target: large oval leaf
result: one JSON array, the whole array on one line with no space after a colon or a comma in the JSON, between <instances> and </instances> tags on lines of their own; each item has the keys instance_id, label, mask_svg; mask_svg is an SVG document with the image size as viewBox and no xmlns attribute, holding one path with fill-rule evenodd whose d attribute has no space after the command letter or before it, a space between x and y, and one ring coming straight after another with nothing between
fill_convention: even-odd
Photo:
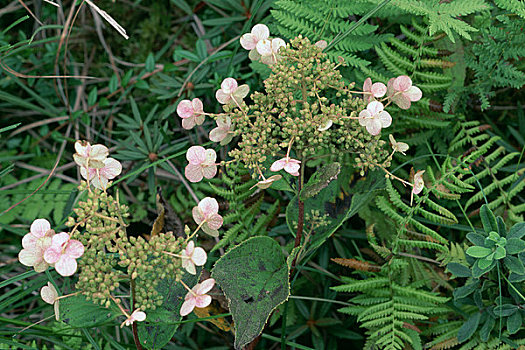
<instances>
[{"instance_id":1,"label":"large oval leaf","mask_svg":"<svg viewBox=\"0 0 525 350\"><path fill-rule=\"evenodd\" d=\"M117 309L116 306L108 308L103 307L88 300L82 295L75 295L58 300L59 306L59 319L70 326L77 328L86 328L98 326L107 322L123 314Z\"/></svg>"},{"instance_id":2,"label":"large oval leaf","mask_svg":"<svg viewBox=\"0 0 525 350\"><path fill-rule=\"evenodd\" d=\"M227 297L235 326L235 348L239 349L250 342L261 333L271 312L288 298L290 289L289 280L289 269L284 255L279 244L271 238L258 236L250 239L233 248L218 261L212 270L212 276L221 287Z\"/></svg>"}]
</instances>

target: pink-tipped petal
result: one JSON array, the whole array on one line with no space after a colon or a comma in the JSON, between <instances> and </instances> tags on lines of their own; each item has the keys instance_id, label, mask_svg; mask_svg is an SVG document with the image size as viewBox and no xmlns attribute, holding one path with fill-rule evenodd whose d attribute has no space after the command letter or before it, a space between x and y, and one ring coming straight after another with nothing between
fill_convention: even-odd
<instances>
[{"instance_id":1,"label":"pink-tipped petal","mask_svg":"<svg viewBox=\"0 0 525 350\"><path fill-rule=\"evenodd\" d=\"M192 105L194 114L202 114L203 112L203 104L201 100L197 98L194 98L192 101Z\"/></svg>"},{"instance_id":2,"label":"pink-tipped petal","mask_svg":"<svg viewBox=\"0 0 525 350\"><path fill-rule=\"evenodd\" d=\"M199 266L203 266L206 263L207 259L207 255L204 249L200 247L197 247L193 253L192 259L195 265Z\"/></svg>"},{"instance_id":3,"label":"pink-tipped petal","mask_svg":"<svg viewBox=\"0 0 525 350\"><path fill-rule=\"evenodd\" d=\"M201 282L196 290L196 293L202 295L208 292L213 288L215 284L215 281L212 277Z\"/></svg>"},{"instance_id":4,"label":"pink-tipped petal","mask_svg":"<svg viewBox=\"0 0 525 350\"><path fill-rule=\"evenodd\" d=\"M411 78L405 75L403 75L396 78L395 79L393 83L393 88L397 91L407 91L412 85L412 83Z\"/></svg>"},{"instance_id":5,"label":"pink-tipped petal","mask_svg":"<svg viewBox=\"0 0 525 350\"><path fill-rule=\"evenodd\" d=\"M419 88L415 86L412 86L403 94L407 97L413 102L419 101L422 97L422 92Z\"/></svg>"},{"instance_id":6,"label":"pink-tipped petal","mask_svg":"<svg viewBox=\"0 0 525 350\"><path fill-rule=\"evenodd\" d=\"M34 236L39 237L43 237L47 231L51 229L50 222L45 219L35 219L31 225L30 230L30 231Z\"/></svg>"},{"instance_id":7,"label":"pink-tipped petal","mask_svg":"<svg viewBox=\"0 0 525 350\"><path fill-rule=\"evenodd\" d=\"M210 229L214 231L218 229L222 226L223 222L223 219L221 215L217 214L213 214L209 216L207 220L207 224Z\"/></svg>"},{"instance_id":8,"label":"pink-tipped petal","mask_svg":"<svg viewBox=\"0 0 525 350\"><path fill-rule=\"evenodd\" d=\"M370 113L371 116L375 116L376 115L380 112L383 111L384 108L382 103L377 101L373 101L368 104L367 109Z\"/></svg>"},{"instance_id":9,"label":"pink-tipped petal","mask_svg":"<svg viewBox=\"0 0 525 350\"><path fill-rule=\"evenodd\" d=\"M20 263L26 266L33 266L38 263L42 260L41 252L37 251L38 250L27 249L23 249L19 252L18 257L18 261L19 259Z\"/></svg>"},{"instance_id":10,"label":"pink-tipped petal","mask_svg":"<svg viewBox=\"0 0 525 350\"><path fill-rule=\"evenodd\" d=\"M222 104L226 104L230 102L231 98L230 93L226 93L221 89L216 91L216 98L218 102Z\"/></svg>"},{"instance_id":11,"label":"pink-tipped petal","mask_svg":"<svg viewBox=\"0 0 525 350\"><path fill-rule=\"evenodd\" d=\"M69 234L65 232L62 232L57 234L52 237L52 246L57 246L61 248L64 243L68 242L70 238Z\"/></svg>"},{"instance_id":12,"label":"pink-tipped petal","mask_svg":"<svg viewBox=\"0 0 525 350\"><path fill-rule=\"evenodd\" d=\"M371 92L372 86L372 82L371 78L366 78L363 84L363 92Z\"/></svg>"},{"instance_id":13,"label":"pink-tipped petal","mask_svg":"<svg viewBox=\"0 0 525 350\"><path fill-rule=\"evenodd\" d=\"M81 257L83 254L85 249L83 245L80 241L76 240L70 240L65 250L65 254L74 259Z\"/></svg>"},{"instance_id":14,"label":"pink-tipped petal","mask_svg":"<svg viewBox=\"0 0 525 350\"><path fill-rule=\"evenodd\" d=\"M60 259L61 255L61 248L56 246L52 246L45 250L43 257L46 263L50 264L54 264L55 263Z\"/></svg>"},{"instance_id":15,"label":"pink-tipped petal","mask_svg":"<svg viewBox=\"0 0 525 350\"><path fill-rule=\"evenodd\" d=\"M201 146L193 146L188 149L188 150L186 154L186 158L190 164L194 165L198 165L202 163L206 160L206 150Z\"/></svg>"},{"instance_id":16,"label":"pink-tipped petal","mask_svg":"<svg viewBox=\"0 0 525 350\"><path fill-rule=\"evenodd\" d=\"M22 247L26 249L33 249L37 247L38 243L38 242L40 238L36 236L31 233L25 234L22 240Z\"/></svg>"},{"instance_id":17,"label":"pink-tipped petal","mask_svg":"<svg viewBox=\"0 0 525 350\"><path fill-rule=\"evenodd\" d=\"M377 119L371 119L367 121L366 129L371 135L375 136L379 134L381 130L381 122Z\"/></svg>"},{"instance_id":18,"label":"pink-tipped petal","mask_svg":"<svg viewBox=\"0 0 525 350\"><path fill-rule=\"evenodd\" d=\"M183 119L182 122L182 127L187 130L189 130L193 128L196 124L196 118L194 117L190 117L192 118Z\"/></svg>"},{"instance_id":19,"label":"pink-tipped petal","mask_svg":"<svg viewBox=\"0 0 525 350\"><path fill-rule=\"evenodd\" d=\"M185 167L185 176L190 182L195 183L201 181L203 178L203 171L202 166L199 165L189 164Z\"/></svg>"},{"instance_id":20,"label":"pink-tipped petal","mask_svg":"<svg viewBox=\"0 0 525 350\"><path fill-rule=\"evenodd\" d=\"M374 97L382 97L386 94L387 90L387 88L385 84L378 82L379 83L374 83L371 87L371 91Z\"/></svg>"},{"instance_id":21,"label":"pink-tipped petal","mask_svg":"<svg viewBox=\"0 0 525 350\"><path fill-rule=\"evenodd\" d=\"M201 211L198 206L194 207L193 206L192 213L193 218L197 225L200 225L206 218Z\"/></svg>"},{"instance_id":22,"label":"pink-tipped petal","mask_svg":"<svg viewBox=\"0 0 525 350\"><path fill-rule=\"evenodd\" d=\"M213 198L209 197L206 197L200 201L198 205L199 208L204 215L206 217L211 216L210 215L218 213L219 207L217 200Z\"/></svg>"},{"instance_id":23,"label":"pink-tipped petal","mask_svg":"<svg viewBox=\"0 0 525 350\"><path fill-rule=\"evenodd\" d=\"M66 255L62 255L60 259L55 263L55 270L62 276L66 277L71 276L76 272L77 268L77 264L76 260Z\"/></svg>"},{"instance_id":24,"label":"pink-tipped petal","mask_svg":"<svg viewBox=\"0 0 525 350\"><path fill-rule=\"evenodd\" d=\"M257 43L256 48L257 52L262 56L270 56L272 53L272 43L270 40L264 39L265 40L261 40Z\"/></svg>"},{"instance_id":25,"label":"pink-tipped petal","mask_svg":"<svg viewBox=\"0 0 525 350\"><path fill-rule=\"evenodd\" d=\"M192 256L193 253L195 248L195 244L194 241L190 241L185 248L183 253L185 253L188 257Z\"/></svg>"},{"instance_id":26,"label":"pink-tipped petal","mask_svg":"<svg viewBox=\"0 0 525 350\"><path fill-rule=\"evenodd\" d=\"M212 299L211 296L207 295L199 295L195 298L196 304L195 306L199 308L203 308L206 307L211 304Z\"/></svg>"},{"instance_id":27,"label":"pink-tipped petal","mask_svg":"<svg viewBox=\"0 0 525 350\"><path fill-rule=\"evenodd\" d=\"M120 162L115 159L110 157L111 158L107 158L104 162L105 166L101 169L99 170L101 175L105 177L110 180L121 174L122 170L122 166Z\"/></svg>"},{"instance_id":28,"label":"pink-tipped petal","mask_svg":"<svg viewBox=\"0 0 525 350\"><path fill-rule=\"evenodd\" d=\"M270 170L275 172L283 169L286 163L286 158L282 158L282 159L276 161L271 165Z\"/></svg>"},{"instance_id":29,"label":"pink-tipped petal","mask_svg":"<svg viewBox=\"0 0 525 350\"><path fill-rule=\"evenodd\" d=\"M184 119L193 116L194 110L192 103L190 100L183 100L178 104L177 109L177 113L180 117Z\"/></svg>"},{"instance_id":30,"label":"pink-tipped petal","mask_svg":"<svg viewBox=\"0 0 525 350\"><path fill-rule=\"evenodd\" d=\"M221 84L221 88L223 91L224 92L228 94L232 93L237 89L238 85L237 81L235 79L231 78L225 78Z\"/></svg>"},{"instance_id":31,"label":"pink-tipped petal","mask_svg":"<svg viewBox=\"0 0 525 350\"><path fill-rule=\"evenodd\" d=\"M411 104L411 102L409 98L403 93L402 94L394 95L396 96L392 97L392 101L400 108L405 110L410 108Z\"/></svg>"},{"instance_id":32,"label":"pink-tipped petal","mask_svg":"<svg viewBox=\"0 0 525 350\"><path fill-rule=\"evenodd\" d=\"M290 174L297 173L300 168L300 164L289 162L284 166L284 170Z\"/></svg>"},{"instance_id":33,"label":"pink-tipped petal","mask_svg":"<svg viewBox=\"0 0 525 350\"><path fill-rule=\"evenodd\" d=\"M184 301L180 310L180 314L181 316L185 316L191 313L195 307L196 303L196 302L195 298L189 298Z\"/></svg>"},{"instance_id":34,"label":"pink-tipped petal","mask_svg":"<svg viewBox=\"0 0 525 350\"><path fill-rule=\"evenodd\" d=\"M217 173L217 166L215 165L211 165L207 166L203 166L202 168L202 171L203 177L207 178L205 179L210 179L214 177Z\"/></svg>"},{"instance_id":35,"label":"pink-tipped petal","mask_svg":"<svg viewBox=\"0 0 525 350\"><path fill-rule=\"evenodd\" d=\"M263 40L268 38L270 34L269 30L267 26L263 24L257 24L252 28L251 33L255 36L256 40L256 41Z\"/></svg>"},{"instance_id":36,"label":"pink-tipped petal","mask_svg":"<svg viewBox=\"0 0 525 350\"><path fill-rule=\"evenodd\" d=\"M240 39L240 43L243 48L247 50L252 50L256 47L257 41L258 41L256 36L254 34L250 33L245 33L247 34L242 35Z\"/></svg>"},{"instance_id":37,"label":"pink-tipped petal","mask_svg":"<svg viewBox=\"0 0 525 350\"><path fill-rule=\"evenodd\" d=\"M381 111L378 115L378 118L381 123L381 127L384 128L386 128L390 126L392 122L392 119L389 113L385 111Z\"/></svg>"}]
</instances>

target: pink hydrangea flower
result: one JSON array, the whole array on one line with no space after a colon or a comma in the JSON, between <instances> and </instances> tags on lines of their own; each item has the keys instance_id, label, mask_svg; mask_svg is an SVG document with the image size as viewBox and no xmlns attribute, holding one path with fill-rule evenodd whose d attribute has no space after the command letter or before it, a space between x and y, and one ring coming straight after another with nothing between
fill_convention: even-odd
<instances>
[{"instance_id":1,"label":"pink hydrangea flower","mask_svg":"<svg viewBox=\"0 0 525 350\"><path fill-rule=\"evenodd\" d=\"M371 78L367 78L364 82L363 87L363 92L367 93L369 93L364 95L364 100L368 103L374 100L374 98L378 98L382 97L386 94L387 90L387 88L384 84L379 82L372 84L372 82Z\"/></svg>"},{"instance_id":2,"label":"pink hydrangea flower","mask_svg":"<svg viewBox=\"0 0 525 350\"><path fill-rule=\"evenodd\" d=\"M56 320L58 321L59 319L59 308L58 293L52 283L48 282L46 286L42 287L40 292L42 300L45 302L54 306L54 311Z\"/></svg>"},{"instance_id":3,"label":"pink hydrangea flower","mask_svg":"<svg viewBox=\"0 0 525 350\"><path fill-rule=\"evenodd\" d=\"M195 247L194 241L190 241L182 252L181 254L182 258L182 267L186 269L187 272L193 275L197 274L195 266L202 266L206 263L207 259L207 255L204 249L200 247Z\"/></svg>"},{"instance_id":4,"label":"pink hydrangea flower","mask_svg":"<svg viewBox=\"0 0 525 350\"><path fill-rule=\"evenodd\" d=\"M125 324L125 326L129 326L133 324L135 322L141 322L145 320L146 319L146 315L145 312L144 312L139 309L135 309L132 314L124 321L123 322L120 327L121 329Z\"/></svg>"},{"instance_id":5,"label":"pink hydrangea flower","mask_svg":"<svg viewBox=\"0 0 525 350\"><path fill-rule=\"evenodd\" d=\"M402 109L409 109L411 105L411 102L419 101L422 97L422 91L417 87L412 85L412 81L411 78L405 75L390 79L387 85L387 94L398 107Z\"/></svg>"},{"instance_id":6,"label":"pink hydrangea flower","mask_svg":"<svg viewBox=\"0 0 525 350\"><path fill-rule=\"evenodd\" d=\"M44 259L49 265L53 264L58 273L63 276L71 276L77 271L77 264L76 259L81 257L84 252L84 247L80 241L71 239L68 233L62 232L53 236L51 245L44 253Z\"/></svg>"},{"instance_id":7,"label":"pink hydrangea flower","mask_svg":"<svg viewBox=\"0 0 525 350\"><path fill-rule=\"evenodd\" d=\"M321 125L319 126L318 130L321 131L325 131L329 129L333 124L333 121L330 119L329 119Z\"/></svg>"},{"instance_id":8,"label":"pink hydrangea flower","mask_svg":"<svg viewBox=\"0 0 525 350\"><path fill-rule=\"evenodd\" d=\"M117 176L122 172L122 167L121 163L113 158L109 157L103 161L104 166L101 168L91 168L87 169L84 167L80 167L80 172L83 178L90 181L90 184L99 189L103 190L107 190L108 181L113 179Z\"/></svg>"},{"instance_id":9,"label":"pink hydrangea flower","mask_svg":"<svg viewBox=\"0 0 525 350\"><path fill-rule=\"evenodd\" d=\"M216 94L216 98L220 104L227 104L240 105L249 92L249 86L246 84L239 86L236 80L232 78L225 78L221 84L221 89L217 90Z\"/></svg>"},{"instance_id":10,"label":"pink hydrangea flower","mask_svg":"<svg viewBox=\"0 0 525 350\"><path fill-rule=\"evenodd\" d=\"M19 252L18 259L23 265L33 267L36 272L43 272L48 268L49 264L44 259L44 253L51 245L53 237L55 233L51 228L50 223L44 219L36 219L32 224L30 228L30 232L23 237L22 242L23 249Z\"/></svg>"},{"instance_id":11,"label":"pink hydrangea flower","mask_svg":"<svg viewBox=\"0 0 525 350\"><path fill-rule=\"evenodd\" d=\"M273 183L273 182L277 181L283 177L280 175L273 175L269 177L258 182L251 188L256 187L257 187L261 189L266 189L270 187Z\"/></svg>"},{"instance_id":12,"label":"pink hydrangea flower","mask_svg":"<svg viewBox=\"0 0 525 350\"><path fill-rule=\"evenodd\" d=\"M186 156L189 163L185 169L185 175L187 179L191 182L197 182L201 181L204 177L208 179L212 178L216 175L217 171L217 167L215 163L216 159L216 152L212 149L205 149L201 146L193 146L188 149Z\"/></svg>"},{"instance_id":13,"label":"pink hydrangea flower","mask_svg":"<svg viewBox=\"0 0 525 350\"><path fill-rule=\"evenodd\" d=\"M412 206L413 194L418 195L423 190L425 183L424 185L423 175L425 171L426 170L419 170L414 176L414 183L413 188L411 194L411 204Z\"/></svg>"},{"instance_id":14,"label":"pink hydrangea flower","mask_svg":"<svg viewBox=\"0 0 525 350\"><path fill-rule=\"evenodd\" d=\"M270 41L269 39L260 40L257 44L256 48L257 52L261 57L261 62L265 64L270 65L275 64L280 58L279 49L286 46L286 44L283 40L279 38L275 38Z\"/></svg>"},{"instance_id":15,"label":"pink hydrangea flower","mask_svg":"<svg viewBox=\"0 0 525 350\"><path fill-rule=\"evenodd\" d=\"M401 153L404 155L406 155L405 153L409 148L408 144L407 144L403 142L397 142L393 136L394 135L390 134L389 137L393 150Z\"/></svg>"},{"instance_id":16,"label":"pink hydrangea flower","mask_svg":"<svg viewBox=\"0 0 525 350\"><path fill-rule=\"evenodd\" d=\"M193 128L196 125L201 125L205 119L205 115L203 109L203 105L200 99L194 98L192 101L188 100L183 100L178 104L177 109L177 114L183 119L182 124L183 128L188 130Z\"/></svg>"},{"instance_id":17,"label":"pink hydrangea flower","mask_svg":"<svg viewBox=\"0 0 525 350\"><path fill-rule=\"evenodd\" d=\"M103 145L98 144L91 146L89 142L85 141L75 141L75 148L76 152L73 156L74 160L76 164L82 167L91 168L102 168L104 165L103 161L108 157L109 151L107 147Z\"/></svg>"},{"instance_id":18,"label":"pink hydrangea flower","mask_svg":"<svg viewBox=\"0 0 525 350\"><path fill-rule=\"evenodd\" d=\"M217 127L211 130L209 136L210 140L216 142L220 142L220 145L226 145L232 140L233 136L233 132L231 132L232 126L231 118L227 116L225 117L219 117L216 121Z\"/></svg>"},{"instance_id":19,"label":"pink hydrangea flower","mask_svg":"<svg viewBox=\"0 0 525 350\"><path fill-rule=\"evenodd\" d=\"M251 59L253 55L252 52L256 52L256 47L257 43L261 40L268 39L269 35L270 35L269 30L267 26L263 24L257 24L252 28L251 33L247 33L241 36L240 41L242 47L247 50L251 50L249 55Z\"/></svg>"},{"instance_id":20,"label":"pink hydrangea flower","mask_svg":"<svg viewBox=\"0 0 525 350\"><path fill-rule=\"evenodd\" d=\"M202 228L204 232L211 236L216 237L218 236L218 229L222 226L223 222L222 216L218 214L219 205L216 199L210 197L206 197L200 201L198 205L192 209L193 218L198 225L202 224L201 228Z\"/></svg>"},{"instance_id":21,"label":"pink hydrangea flower","mask_svg":"<svg viewBox=\"0 0 525 350\"><path fill-rule=\"evenodd\" d=\"M292 159L287 156L283 158L276 161L271 165L270 170L275 172L283 169L290 174L294 176L299 176L300 163L302 163L298 160Z\"/></svg>"},{"instance_id":22,"label":"pink hydrangea flower","mask_svg":"<svg viewBox=\"0 0 525 350\"><path fill-rule=\"evenodd\" d=\"M392 122L392 118L388 112L384 111L384 107L382 103L377 101L373 101L368 104L366 109L360 112L359 117L359 122L361 126L365 126L367 131L372 135L377 135L381 132L381 128L385 128L390 126Z\"/></svg>"},{"instance_id":23,"label":"pink hydrangea flower","mask_svg":"<svg viewBox=\"0 0 525 350\"><path fill-rule=\"evenodd\" d=\"M180 315L185 316L191 313L195 307L200 308L206 307L210 304L212 300L211 296L206 294L214 287L215 281L212 277L196 285L186 294L184 302L180 310Z\"/></svg>"}]
</instances>

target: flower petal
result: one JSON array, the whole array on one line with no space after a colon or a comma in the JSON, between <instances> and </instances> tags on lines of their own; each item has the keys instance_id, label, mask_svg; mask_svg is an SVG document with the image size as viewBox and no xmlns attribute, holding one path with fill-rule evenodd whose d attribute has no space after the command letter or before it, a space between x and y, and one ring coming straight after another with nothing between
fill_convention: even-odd
<instances>
[{"instance_id":1,"label":"flower petal","mask_svg":"<svg viewBox=\"0 0 525 350\"><path fill-rule=\"evenodd\" d=\"M214 177L217 173L217 166L213 164L214 165L204 166L202 168L202 172L203 176L207 179L210 179Z\"/></svg>"},{"instance_id":2,"label":"flower petal","mask_svg":"<svg viewBox=\"0 0 525 350\"><path fill-rule=\"evenodd\" d=\"M270 40L264 39L258 42L256 46L256 49L259 54L264 57L265 56L270 56L272 53L272 43Z\"/></svg>"},{"instance_id":3,"label":"flower petal","mask_svg":"<svg viewBox=\"0 0 525 350\"><path fill-rule=\"evenodd\" d=\"M192 118L183 119L182 122L182 127L187 130L193 129L192 128L195 126L196 122L196 118L194 117L190 117Z\"/></svg>"},{"instance_id":4,"label":"flower petal","mask_svg":"<svg viewBox=\"0 0 525 350\"><path fill-rule=\"evenodd\" d=\"M195 298L189 298L191 299L186 299L182 305L181 309L180 310L180 314L181 316L185 316L191 313L195 307L196 302Z\"/></svg>"},{"instance_id":5,"label":"flower petal","mask_svg":"<svg viewBox=\"0 0 525 350\"><path fill-rule=\"evenodd\" d=\"M415 86L411 86L403 95L404 95L409 98L411 102L419 101L422 97L422 92L419 88Z\"/></svg>"},{"instance_id":6,"label":"flower petal","mask_svg":"<svg viewBox=\"0 0 525 350\"><path fill-rule=\"evenodd\" d=\"M378 101L373 101L368 104L367 109L370 113L372 117L373 117L383 110L384 108L382 103Z\"/></svg>"},{"instance_id":7,"label":"flower petal","mask_svg":"<svg viewBox=\"0 0 525 350\"><path fill-rule=\"evenodd\" d=\"M211 290L214 286L215 285L215 281L212 277L201 282L198 287L195 291L196 293L201 295L205 294Z\"/></svg>"},{"instance_id":8,"label":"flower petal","mask_svg":"<svg viewBox=\"0 0 525 350\"><path fill-rule=\"evenodd\" d=\"M300 164L289 162L284 166L284 170L289 173L292 174L297 173L300 168Z\"/></svg>"},{"instance_id":9,"label":"flower petal","mask_svg":"<svg viewBox=\"0 0 525 350\"><path fill-rule=\"evenodd\" d=\"M378 82L376 83L374 83L371 87L371 91L374 97L382 97L386 94L387 90L387 88L385 84Z\"/></svg>"},{"instance_id":10,"label":"flower petal","mask_svg":"<svg viewBox=\"0 0 525 350\"><path fill-rule=\"evenodd\" d=\"M392 97L392 101L400 108L405 110L410 108L411 104L411 102L409 98L403 93L401 94L399 94Z\"/></svg>"},{"instance_id":11,"label":"flower petal","mask_svg":"<svg viewBox=\"0 0 525 350\"><path fill-rule=\"evenodd\" d=\"M367 124L367 120L372 117L371 113L367 110L365 109L359 113L359 124L362 126L366 126Z\"/></svg>"},{"instance_id":12,"label":"flower petal","mask_svg":"<svg viewBox=\"0 0 525 350\"><path fill-rule=\"evenodd\" d=\"M206 307L210 305L212 300L211 296L207 295L198 295L196 298L196 307L201 308L202 308Z\"/></svg>"},{"instance_id":13,"label":"flower petal","mask_svg":"<svg viewBox=\"0 0 525 350\"><path fill-rule=\"evenodd\" d=\"M137 309L137 310L134 311L131 316L132 320L138 322L144 321L146 319L146 315L144 312Z\"/></svg>"},{"instance_id":14,"label":"flower petal","mask_svg":"<svg viewBox=\"0 0 525 350\"><path fill-rule=\"evenodd\" d=\"M81 242L77 240L70 240L65 250L65 254L72 258L78 258L82 256L85 248Z\"/></svg>"},{"instance_id":15,"label":"flower petal","mask_svg":"<svg viewBox=\"0 0 525 350\"><path fill-rule=\"evenodd\" d=\"M252 50L256 47L257 41L258 41L256 36L254 34L250 33L245 33L247 34L242 35L240 39L240 43L243 48L247 50Z\"/></svg>"},{"instance_id":16,"label":"flower petal","mask_svg":"<svg viewBox=\"0 0 525 350\"><path fill-rule=\"evenodd\" d=\"M186 154L186 158L190 164L195 165L199 165L205 161L206 159L206 151L204 147L200 146L193 146L188 149L188 150Z\"/></svg>"},{"instance_id":17,"label":"flower petal","mask_svg":"<svg viewBox=\"0 0 525 350\"><path fill-rule=\"evenodd\" d=\"M286 44L284 40L280 38L274 38L271 43L273 53L278 53L280 48L286 46Z\"/></svg>"},{"instance_id":18,"label":"flower petal","mask_svg":"<svg viewBox=\"0 0 525 350\"><path fill-rule=\"evenodd\" d=\"M222 89L224 93L228 94L232 93L237 89L238 85L237 81L234 79L230 77L229 78L225 78L221 84L221 89Z\"/></svg>"},{"instance_id":19,"label":"flower petal","mask_svg":"<svg viewBox=\"0 0 525 350\"><path fill-rule=\"evenodd\" d=\"M389 113L385 111L381 111L378 115L378 118L381 123L381 127L384 128L386 128L390 126L392 122L392 119Z\"/></svg>"},{"instance_id":20,"label":"flower petal","mask_svg":"<svg viewBox=\"0 0 525 350\"><path fill-rule=\"evenodd\" d=\"M251 32L255 37L257 42L258 41L260 40L267 39L268 38L270 34L269 30L267 26L263 24L257 24L252 28Z\"/></svg>"},{"instance_id":21,"label":"flower petal","mask_svg":"<svg viewBox=\"0 0 525 350\"><path fill-rule=\"evenodd\" d=\"M233 94L233 96L237 101L240 105L240 103L248 94L250 90L248 85L246 84L242 84L244 85L239 86Z\"/></svg>"},{"instance_id":22,"label":"flower petal","mask_svg":"<svg viewBox=\"0 0 525 350\"><path fill-rule=\"evenodd\" d=\"M203 108L203 104L201 100L197 98L194 98L192 101L193 113L196 114L200 114L204 113Z\"/></svg>"},{"instance_id":23,"label":"flower petal","mask_svg":"<svg viewBox=\"0 0 525 350\"><path fill-rule=\"evenodd\" d=\"M45 250L43 257L46 263L50 264L54 264L55 263L60 259L61 255L61 251L60 247L56 246L52 246Z\"/></svg>"},{"instance_id":24,"label":"flower petal","mask_svg":"<svg viewBox=\"0 0 525 350\"><path fill-rule=\"evenodd\" d=\"M40 292L41 296L42 299L47 303L52 305L58 297L58 294L56 290L53 285L49 282L48 281L47 286L42 287Z\"/></svg>"},{"instance_id":25,"label":"flower petal","mask_svg":"<svg viewBox=\"0 0 525 350\"><path fill-rule=\"evenodd\" d=\"M371 92L372 86L372 82L371 78L366 78L363 84L363 92Z\"/></svg>"},{"instance_id":26,"label":"flower petal","mask_svg":"<svg viewBox=\"0 0 525 350\"><path fill-rule=\"evenodd\" d=\"M208 197L206 197L200 201L198 205L198 207L206 218L207 218L212 215L218 213L219 207L217 200L214 198Z\"/></svg>"},{"instance_id":27,"label":"flower petal","mask_svg":"<svg viewBox=\"0 0 525 350\"><path fill-rule=\"evenodd\" d=\"M197 225L199 225L206 219L204 215L197 205L192 209L192 214L193 218Z\"/></svg>"},{"instance_id":28,"label":"flower petal","mask_svg":"<svg viewBox=\"0 0 525 350\"><path fill-rule=\"evenodd\" d=\"M377 119L369 119L367 125L366 124L366 129L371 135L375 136L379 134L381 130L381 122Z\"/></svg>"},{"instance_id":29,"label":"flower petal","mask_svg":"<svg viewBox=\"0 0 525 350\"><path fill-rule=\"evenodd\" d=\"M286 163L287 158L283 158L276 161L271 165L270 170L274 172L279 171L283 169Z\"/></svg>"},{"instance_id":30,"label":"flower petal","mask_svg":"<svg viewBox=\"0 0 525 350\"><path fill-rule=\"evenodd\" d=\"M23 249L19 252L18 257L18 261L19 259L20 263L26 266L32 267L33 266L42 260L41 251L30 249Z\"/></svg>"},{"instance_id":31,"label":"flower petal","mask_svg":"<svg viewBox=\"0 0 525 350\"><path fill-rule=\"evenodd\" d=\"M410 77L406 75L404 75L397 77L393 82L393 88L397 91L407 91L412 85L412 81Z\"/></svg>"},{"instance_id":32,"label":"flower petal","mask_svg":"<svg viewBox=\"0 0 525 350\"><path fill-rule=\"evenodd\" d=\"M191 182L195 183L201 181L203 178L203 170L201 165L188 164L185 168L185 177Z\"/></svg>"},{"instance_id":33,"label":"flower petal","mask_svg":"<svg viewBox=\"0 0 525 350\"><path fill-rule=\"evenodd\" d=\"M207 259L207 255L204 249L200 247L196 247L194 252L192 258L193 263L198 266L202 266L206 263Z\"/></svg>"},{"instance_id":34,"label":"flower petal","mask_svg":"<svg viewBox=\"0 0 525 350\"><path fill-rule=\"evenodd\" d=\"M195 265L192 261L188 259L188 260L183 261L182 267L189 273L193 275L196 275L196 270Z\"/></svg>"},{"instance_id":35,"label":"flower petal","mask_svg":"<svg viewBox=\"0 0 525 350\"><path fill-rule=\"evenodd\" d=\"M66 255L62 255L59 260L55 263L55 270L62 276L66 277L71 276L76 272L77 268L77 263L75 259L70 257Z\"/></svg>"},{"instance_id":36,"label":"flower petal","mask_svg":"<svg viewBox=\"0 0 525 350\"><path fill-rule=\"evenodd\" d=\"M218 229L222 226L223 222L223 219L221 215L217 214L211 214L207 219L207 224L210 229L214 231Z\"/></svg>"},{"instance_id":37,"label":"flower petal","mask_svg":"<svg viewBox=\"0 0 525 350\"><path fill-rule=\"evenodd\" d=\"M49 221L45 219L35 219L31 225L30 230L30 231L34 236L39 237L43 237L47 231L51 228Z\"/></svg>"},{"instance_id":38,"label":"flower petal","mask_svg":"<svg viewBox=\"0 0 525 350\"><path fill-rule=\"evenodd\" d=\"M218 102L222 104L226 104L230 102L231 98L230 93L227 93L225 92L221 89L220 89L216 91L216 98Z\"/></svg>"},{"instance_id":39,"label":"flower petal","mask_svg":"<svg viewBox=\"0 0 525 350\"><path fill-rule=\"evenodd\" d=\"M110 180L121 174L122 170L122 166L120 162L117 160L113 158L109 157L104 162L105 166L101 169L100 170L100 174Z\"/></svg>"},{"instance_id":40,"label":"flower petal","mask_svg":"<svg viewBox=\"0 0 525 350\"><path fill-rule=\"evenodd\" d=\"M193 116L194 110L192 102L189 100L183 100L178 104L177 109L177 113L182 119L188 118Z\"/></svg>"},{"instance_id":41,"label":"flower petal","mask_svg":"<svg viewBox=\"0 0 525 350\"><path fill-rule=\"evenodd\" d=\"M39 238L32 234L32 233L28 233L23 237L22 242L22 247L26 249L33 249L37 248L38 244Z\"/></svg>"}]
</instances>

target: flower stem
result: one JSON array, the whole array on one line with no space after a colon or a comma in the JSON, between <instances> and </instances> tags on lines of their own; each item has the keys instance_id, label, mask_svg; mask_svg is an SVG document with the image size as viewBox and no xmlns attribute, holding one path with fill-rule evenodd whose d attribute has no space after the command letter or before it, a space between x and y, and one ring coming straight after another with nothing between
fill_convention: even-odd
<instances>
[{"instance_id":1,"label":"flower stem","mask_svg":"<svg viewBox=\"0 0 525 350\"><path fill-rule=\"evenodd\" d=\"M143 350L143 348L140 342L138 335L137 325L136 322L132 322L132 331L135 344L137 348L137 350ZM134 308L135 304L135 282L136 281L132 280L130 281L132 300L132 309Z\"/></svg>"}]
</instances>

